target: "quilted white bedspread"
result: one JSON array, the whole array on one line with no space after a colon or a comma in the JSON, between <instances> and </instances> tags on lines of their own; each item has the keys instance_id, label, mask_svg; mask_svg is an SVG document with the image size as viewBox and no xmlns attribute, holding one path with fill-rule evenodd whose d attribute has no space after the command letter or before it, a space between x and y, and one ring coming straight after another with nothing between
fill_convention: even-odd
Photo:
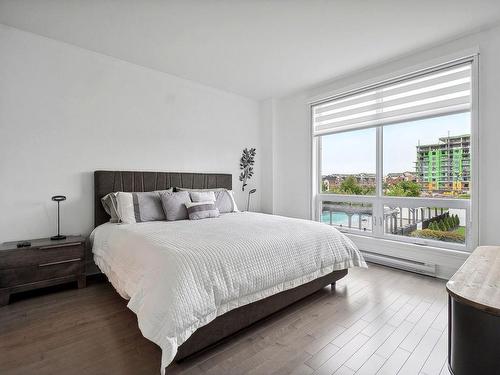
<instances>
[{"instance_id":1,"label":"quilted white bedspread","mask_svg":"<svg viewBox=\"0 0 500 375\"><path fill-rule=\"evenodd\" d=\"M317 222L256 213L227 213L218 218L192 221L188 220L169 222L163 221L132 224L105 224L96 228L92 234L94 256L97 264L124 298L130 299L128 307L137 314L139 326L144 336L159 345L162 350L162 373L175 356L178 348L197 329L227 311L300 285L333 271L355 266L367 267L365 262L355 245L335 228Z\"/></svg>"}]
</instances>

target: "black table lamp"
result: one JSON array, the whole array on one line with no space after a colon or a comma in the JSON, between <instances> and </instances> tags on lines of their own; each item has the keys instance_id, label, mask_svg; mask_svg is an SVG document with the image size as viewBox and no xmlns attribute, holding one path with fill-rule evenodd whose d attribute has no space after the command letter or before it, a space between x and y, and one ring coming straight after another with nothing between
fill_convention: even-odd
<instances>
[{"instance_id":1,"label":"black table lamp","mask_svg":"<svg viewBox=\"0 0 500 375\"><path fill-rule=\"evenodd\" d=\"M249 211L250 198L251 194L255 193L256 191L256 189L252 189L248 192L247 207L247 211Z\"/></svg>"},{"instance_id":2,"label":"black table lamp","mask_svg":"<svg viewBox=\"0 0 500 375\"><path fill-rule=\"evenodd\" d=\"M66 196L61 195L57 195L50 198L54 201L57 202L57 225L58 231L56 236L52 236L50 240L62 240L66 238L66 236L60 234L60 202L66 200Z\"/></svg>"}]
</instances>

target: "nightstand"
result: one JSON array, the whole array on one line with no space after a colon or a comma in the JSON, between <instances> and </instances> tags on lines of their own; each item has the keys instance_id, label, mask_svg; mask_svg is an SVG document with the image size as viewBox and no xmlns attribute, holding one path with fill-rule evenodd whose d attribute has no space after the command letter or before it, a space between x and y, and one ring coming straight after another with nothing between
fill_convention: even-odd
<instances>
[{"instance_id":1,"label":"nightstand","mask_svg":"<svg viewBox=\"0 0 500 375\"><path fill-rule=\"evenodd\" d=\"M65 239L55 241L48 238L30 240L32 246L17 248L17 242L6 242L0 246L0 306L8 304L10 295L15 293L74 281L78 281L78 288L86 287L85 268L85 238L80 236L69 236Z\"/></svg>"}]
</instances>

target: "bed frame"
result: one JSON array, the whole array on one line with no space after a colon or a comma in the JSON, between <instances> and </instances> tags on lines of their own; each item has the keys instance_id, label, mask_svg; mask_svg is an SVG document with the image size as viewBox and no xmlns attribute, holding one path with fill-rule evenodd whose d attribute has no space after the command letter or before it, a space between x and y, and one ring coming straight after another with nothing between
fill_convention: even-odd
<instances>
[{"instance_id":1,"label":"bed frame","mask_svg":"<svg viewBox=\"0 0 500 375\"><path fill-rule=\"evenodd\" d=\"M208 324L200 328L185 342L179 347L175 360L180 361L211 346L260 320L321 289L328 285L335 286L335 282L347 274L347 269L335 271L305 284L279 293L263 299L232 310L218 317ZM143 192L166 189L173 187L205 189L210 188L221 188L232 189L232 174L226 174L173 172L145 172L123 171L94 171L94 194L95 200L94 223L96 227L110 220L101 203L101 198L111 192L121 191L130 192Z\"/></svg>"}]
</instances>

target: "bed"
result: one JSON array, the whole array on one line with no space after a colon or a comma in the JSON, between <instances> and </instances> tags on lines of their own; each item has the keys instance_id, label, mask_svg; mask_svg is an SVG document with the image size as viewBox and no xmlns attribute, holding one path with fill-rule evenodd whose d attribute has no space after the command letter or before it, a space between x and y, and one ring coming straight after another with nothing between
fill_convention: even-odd
<instances>
[{"instance_id":1,"label":"bed","mask_svg":"<svg viewBox=\"0 0 500 375\"><path fill-rule=\"evenodd\" d=\"M367 267L360 253L350 240L332 227L311 221L247 212L226 213L215 219L146 222L133 224L111 224L100 199L108 193L118 191L139 192L159 190L175 187L203 189L218 188L232 189L232 176L228 174L106 171L96 171L94 175L95 191L95 228L91 236L94 260L121 296L129 300L128 307L137 315L139 327L144 336L159 345L162 350L161 373L174 360L179 361L204 349L330 284L345 276L349 267Z\"/></svg>"}]
</instances>

